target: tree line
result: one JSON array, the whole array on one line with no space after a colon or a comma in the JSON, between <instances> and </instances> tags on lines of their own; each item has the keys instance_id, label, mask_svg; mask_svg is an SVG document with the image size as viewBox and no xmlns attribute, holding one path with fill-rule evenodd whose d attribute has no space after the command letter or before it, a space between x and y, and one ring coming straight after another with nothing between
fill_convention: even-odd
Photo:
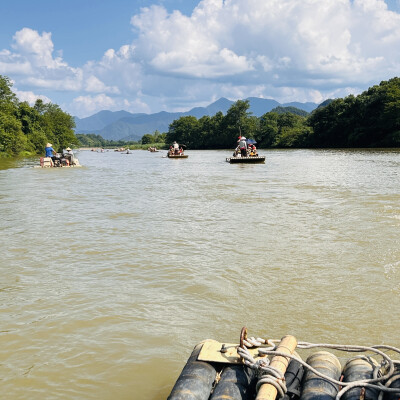
<instances>
[{"instance_id":1,"label":"tree line","mask_svg":"<svg viewBox=\"0 0 400 400\"><path fill-rule=\"evenodd\" d=\"M95 134L75 134L79 142L79 146L82 147L94 148L97 147L105 148L116 147L124 147L138 144L136 141L114 140L110 140L104 139L101 135Z\"/></svg>"},{"instance_id":2,"label":"tree line","mask_svg":"<svg viewBox=\"0 0 400 400\"><path fill-rule=\"evenodd\" d=\"M0 154L13 155L23 154L26 155L43 153L47 143L50 142L55 150L59 151L69 146L79 143L74 133L75 123L73 117L61 110L58 105L50 103L45 104L41 99L37 100L32 108L27 102L20 102L12 90L12 83L8 77L0 75Z\"/></svg>"},{"instance_id":3,"label":"tree line","mask_svg":"<svg viewBox=\"0 0 400 400\"><path fill-rule=\"evenodd\" d=\"M166 142L171 143L175 140L193 149L219 149L232 148L236 144L238 135L242 135L257 141L259 148L327 148L350 147L400 147L400 78L395 77L372 87L358 96L351 95L344 98L326 101L310 114L306 114L293 108L289 109L280 107L264 114L260 118L250 115L248 101L239 100L231 106L226 115L219 112L213 116L205 116L199 119L192 116L181 117L170 125L166 137Z\"/></svg>"},{"instance_id":4,"label":"tree line","mask_svg":"<svg viewBox=\"0 0 400 400\"><path fill-rule=\"evenodd\" d=\"M153 144L169 146L174 140L190 149L225 149L235 147L239 135L256 140L259 148L322 148L355 147L400 147L400 78L395 77L372 87L357 96L352 95L342 98L326 101L310 114L292 107L278 107L258 118L249 111L250 106L248 100L239 100L231 106L225 116L221 111L212 116L204 116L199 119L193 116L185 116L173 121L167 133L144 134L140 144ZM73 117L61 110L60 106L50 103L46 104L39 98L32 107L26 102L20 102L12 91L12 84L8 77L0 75L0 154L14 155L43 153L46 143L50 142L57 151L72 145L88 147L119 147L137 142L109 141L96 134L74 134L75 123Z\"/></svg>"}]
</instances>

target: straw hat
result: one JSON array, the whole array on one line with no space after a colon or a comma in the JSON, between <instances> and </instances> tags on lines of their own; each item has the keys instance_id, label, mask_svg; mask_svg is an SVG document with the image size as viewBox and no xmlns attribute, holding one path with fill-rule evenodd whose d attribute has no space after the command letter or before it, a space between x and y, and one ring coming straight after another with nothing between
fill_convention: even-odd
<instances>
[{"instance_id":1,"label":"straw hat","mask_svg":"<svg viewBox=\"0 0 400 400\"><path fill-rule=\"evenodd\" d=\"M52 147L52 144L48 143L47 142L46 147Z\"/></svg>"},{"instance_id":2,"label":"straw hat","mask_svg":"<svg viewBox=\"0 0 400 400\"><path fill-rule=\"evenodd\" d=\"M72 150L69 146L68 148L67 146L66 151L72 151Z\"/></svg>"}]
</instances>

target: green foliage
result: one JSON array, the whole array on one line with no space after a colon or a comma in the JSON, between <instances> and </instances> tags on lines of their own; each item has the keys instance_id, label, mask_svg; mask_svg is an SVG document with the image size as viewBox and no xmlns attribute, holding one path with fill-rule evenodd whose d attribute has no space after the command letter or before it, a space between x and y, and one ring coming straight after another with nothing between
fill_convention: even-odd
<instances>
[{"instance_id":1,"label":"green foliage","mask_svg":"<svg viewBox=\"0 0 400 400\"><path fill-rule=\"evenodd\" d=\"M259 147L306 147L310 136L312 132L311 128L307 125L307 120L305 117L295 114L289 112L280 114L274 111L272 111L263 115L260 119L260 126L256 136Z\"/></svg>"},{"instance_id":2,"label":"green foliage","mask_svg":"<svg viewBox=\"0 0 400 400\"><path fill-rule=\"evenodd\" d=\"M97 148L97 147L106 148L133 147L137 146L137 142L133 141L127 141L121 140L117 141L113 140L105 140L102 136L95 134L76 134L78 142L78 146L82 147ZM138 148L142 148L141 144ZM143 148L147 148L145 145Z\"/></svg>"},{"instance_id":3,"label":"green foliage","mask_svg":"<svg viewBox=\"0 0 400 400\"><path fill-rule=\"evenodd\" d=\"M357 97L351 95L343 99L337 99L332 101L324 107L318 108L310 115L308 122L314 133L310 145L316 147L399 147L400 115L400 78L396 78L385 81L370 88Z\"/></svg>"},{"instance_id":4,"label":"green foliage","mask_svg":"<svg viewBox=\"0 0 400 400\"><path fill-rule=\"evenodd\" d=\"M76 134L79 143L78 143L80 147L106 147L107 143L107 140L103 139L103 137L99 135L93 134Z\"/></svg>"},{"instance_id":5,"label":"green foliage","mask_svg":"<svg viewBox=\"0 0 400 400\"><path fill-rule=\"evenodd\" d=\"M0 110L0 151L9 155L19 154L25 149L27 148L27 140L22 130L22 126L20 122L15 115L11 114L5 113Z\"/></svg>"},{"instance_id":6,"label":"green foliage","mask_svg":"<svg viewBox=\"0 0 400 400\"><path fill-rule=\"evenodd\" d=\"M174 121L170 124L169 129L166 136L166 143L172 143L174 140L181 144L184 144L188 147L192 148L196 148L196 135L199 130L199 122L196 117L192 116L185 116Z\"/></svg>"},{"instance_id":7,"label":"green foliage","mask_svg":"<svg viewBox=\"0 0 400 400\"><path fill-rule=\"evenodd\" d=\"M144 144L153 144L158 143L156 144L165 143L166 137L166 133L162 133L162 135L157 129L152 136L152 134L146 134L142 136L141 143Z\"/></svg>"},{"instance_id":8,"label":"green foliage","mask_svg":"<svg viewBox=\"0 0 400 400\"><path fill-rule=\"evenodd\" d=\"M225 116L221 111L213 116L205 116L199 119L193 116L184 116L172 122L167 133L161 133L156 131L152 134L145 134L139 142L111 141L103 139L100 135L90 134L74 134L74 119L55 104L46 104L38 99L32 108L25 102L19 102L12 90L12 84L9 78L0 75L0 153L15 155L27 152L43 153L46 142L51 142L57 151L75 144L84 147L119 147L134 146L144 148L148 145L167 146L175 141L192 149L227 148L234 148L240 135L256 140L260 148L284 147L400 147L400 78L394 78L374 86L358 96L351 95L341 99L327 100L309 115L305 112L294 107L278 107L258 118L249 113L249 101L239 100L231 106Z\"/></svg>"},{"instance_id":9,"label":"green foliage","mask_svg":"<svg viewBox=\"0 0 400 400\"><path fill-rule=\"evenodd\" d=\"M276 112L272 112L272 111L265 114L260 117L259 129L255 137L259 147L267 148L272 146L275 142L279 131L278 120L279 116Z\"/></svg>"},{"instance_id":10,"label":"green foliage","mask_svg":"<svg viewBox=\"0 0 400 400\"><path fill-rule=\"evenodd\" d=\"M42 100L37 100L34 106L31 108L27 102L19 102L17 98L11 89L12 84L8 78L0 75L0 152L10 155L15 155L29 153L43 153L47 142L51 142L56 151L78 143L73 128L75 127L73 118L68 114L62 111L58 105L54 104L44 104Z\"/></svg>"},{"instance_id":11,"label":"green foliage","mask_svg":"<svg viewBox=\"0 0 400 400\"><path fill-rule=\"evenodd\" d=\"M3 103L8 103L15 104L17 103L17 99L15 94L11 91L12 83L7 76L0 75L0 106L2 102Z\"/></svg>"},{"instance_id":12,"label":"green foliage","mask_svg":"<svg viewBox=\"0 0 400 400\"><path fill-rule=\"evenodd\" d=\"M249 111L249 102L240 100L232 105L225 116L220 111L214 117L204 116L198 120L192 116L186 116L172 122L169 127L166 138L166 144L176 141L192 149L219 148L231 148L235 146L239 135L245 136L249 138L253 138L253 134L258 128L259 122L257 117L253 117Z\"/></svg>"},{"instance_id":13,"label":"green foliage","mask_svg":"<svg viewBox=\"0 0 400 400\"><path fill-rule=\"evenodd\" d=\"M281 106L278 106L271 110L271 112L274 112L278 114L284 114L289 113L302 116L303 117L305 117L309 115L310 114L306 111L292 106L285 107Z\"/></svg>"}]
</instances>

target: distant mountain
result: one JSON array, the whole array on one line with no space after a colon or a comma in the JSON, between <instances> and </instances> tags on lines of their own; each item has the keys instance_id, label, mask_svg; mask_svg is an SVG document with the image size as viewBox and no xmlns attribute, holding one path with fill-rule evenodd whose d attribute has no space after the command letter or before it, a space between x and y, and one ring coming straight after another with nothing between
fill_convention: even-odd
<instances>
[{"instance_id":1,"label":"distant mountain","mask_svg":"<svg viewBox=\"0 0 400 400\"><path fill-rule=\"evenodd\" d=\"M167 132L171 123L175 120L183 116L193 116L199 119L205 115L212 116L221 111L224 115L235 102L225 98L221 98L205 107L196 107L186 112L170 113L165 111L153 114L135 113L130 113L126 111L121 111L113 112L105 110L97 113L89 117L80 119L75 117L76 128L75 133L93 133L101 135L104 139L111 140L140 140L145 133L153 133L157 130L160 132ZM309 112L318 107L318 104L309 102L305 103L294 102L282 104L272 99L266 99L251 97L247 99L250 104L249 110L255 116L259 117L277 107L294 107Z\"/></svg>"},{"instance_id":2,"label":"distant mountain","mask_svg":"<svg viewBox=\"0 0 400 400\"><path fill-rule=\"evenodd\" d=\"M117 140L122 139L127 141L130 140L136 141L142 138L145 133L153 133L157 130L160 132L167 132L170 124L176 119L182 116L182 113L169 113L164 111L153 114L145 114L139 115L131 114L131 117L126 117L116 121L106 126L97 133L104 138L110 140Z\"/></svg>"},{"instance_id":3,"label":"distant mountain","mask_svg":"<svg viewBox=\"0 0 400 400\"><path fill-rule=\"evenodd\" d=\"M274 108L283 105L278 102L272 99L265 99L259 98L251 97L247 99L250 103L250 107L249 111L250 111L254 114L252 115L259 117L266 113L270 111Z\"/></svg>"},{"instance_id":4,"label":"distant mountain","mask_svg":"<svg viewBox=\"0 0 400 400\"><path fill-rule=\"evenodd\" d=\"M143 114L133 114L126 111L120 111L114 112L105 110L97 113L89 117L81 119L75 116L76 130L77 133L93 133L93 130L100 130L106 126L118 120L129 116L136 115L145 115ZM87 130L89 132L83 132Z\"/></svg>"},{"instance_id":5,"label":"distant mountain","mask_svg":"<svg viewBox=\"0 0 400 400\"><path fill-rule=\"evenodd\" d=\"M183 116L187 116L189 115L194 116L199 119L200 118L206 115L212 116L216 114L221 111L224 115L227 112L233 103L233 102L225 98L220 98L220 99L211 104L206 107L198 107L194 108L187 112L183 112Z\"/></svg>"},{"instance_id":6,"label":"distant mountain","mask_svg":"<svg viewBox=\"0 0 400 400\"><path fill-rule=\"evenodd\" d=\"M321 108L326 106L330 104L332 101L333 103L333 99L328 99L326 100L320 104L319 104L317 108Z\"/></svg>"}]
</instances>

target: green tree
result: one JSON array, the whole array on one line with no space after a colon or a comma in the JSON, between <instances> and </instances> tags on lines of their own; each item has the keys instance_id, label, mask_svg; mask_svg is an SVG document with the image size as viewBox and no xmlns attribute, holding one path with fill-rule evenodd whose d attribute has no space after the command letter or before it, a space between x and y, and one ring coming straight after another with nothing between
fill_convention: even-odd
<instances>
[{"instance_id":1,"label":"green tree","mask_svg":"<svg viewBox=\"0 0 400 400\"><path fill-rule=\"evenodd\" d=\"M143 135L141 140L142 144L149 144L154 143L154 137L150 134L147 134Z\"/></svg>"},{"instance_id":2,"label":"green tree","mask_svg":"<svg viewBox=\"0 0 400 400\"><path fill-rule=\"evenodd\" d=\"M19 103L18 110L18 116L20 121L22 125L22 130L27 139L28 143L29 150L37 153L42 152L47 142L46 133L43 129L42 118L35 107L30 107L27 102Z\"/></svg>"},{"instance_id":3,"label":"green tree","mask_svg":"<svg viewBox=\"0 0 400 400\"><path fill-rule=\"evenodd\" d=\"M223 120L222 124L224 129L222 133L221 144L223 148L231 147L236 144L238 136L244 136L247 138L253 137L254 122L250 118L252 113L248 111L250 105L248 100L239 100L233 104L232 104Z\"/></svg>"},{"instance_id":4,"label":"green tree","mask_svg":"<svg viewBox=\"0 0 400 400\"><path fill-rule=\"evenodd\" d=\"M324 107L317 108L310 116L308 122L314 132L311 144L316 147L366 147L399 146L400 128L400 79L396 77L387 81L383 81L378 85L372 86L368 90L357 96L350 95L343 99L334 100Z\"/></svg>"},{"instance_id":5,"label":"green tree","mask_svg":"<svg viewBox=\"0 0 400 400\"><path fill-rule=\"evenodd\" d=\"M1 75L0 76L0 104L4 102L5 103L11 103L15 105L17 105L18 101L16 95L12 92L11 87L12 87L12 83L8 77Z\"/></svg>"},{"instance_id":6,"label":"green tree","mask_svg":"<svg viewBox=\"0 0 400 400\"><path fill-rule=\"evenodd\" d=\"M169 144L175 141L180 144L184 144L191 149L193 145L196 145L196 134L198 131L198 127L199 127L197 118L193 116L184 116L174 121L169 125L169 129L166 136L166 143Z\"/></svg>"},{"instance_id":7,"label":"green tree","mask_svg":"<svg viewBox=\"0 0 400 400\"><path fill-rule=\"evenodd\" d=\"M23 133L21 123L14 114L5 113L0 110L0 152L2 152L11 155L16 155L23 151L27 148L27 139Z\"/></svg>"},{"instance_id":8,"label":"green tree","mask_svg":"<svg viewBox=\"0 0 400 400\"><path fill-rule=\"evenodd\" d=\"M46 110L43 115L43 121L46 126L48 131L53 139L50 139L55 147L55 150L60 150L74 144L78 144L78 141L74 133L75 123L73 117L66 113L62 111L58 105L54 104L46 104Z\"/></svg>"},{"instance_id":9,"label":"green tree","mask_svg":"<svg viewBox=\"0 0 400 400\"><path fill-rule=\"evenodd\" d=\"M272 111L267 113L266 113L260 117L259 128L256 134L255 138L257 142L259 147L267 148L271 147L274 143L279 131L278 122L278 113Z\"/></svg>"}]
</instances>

